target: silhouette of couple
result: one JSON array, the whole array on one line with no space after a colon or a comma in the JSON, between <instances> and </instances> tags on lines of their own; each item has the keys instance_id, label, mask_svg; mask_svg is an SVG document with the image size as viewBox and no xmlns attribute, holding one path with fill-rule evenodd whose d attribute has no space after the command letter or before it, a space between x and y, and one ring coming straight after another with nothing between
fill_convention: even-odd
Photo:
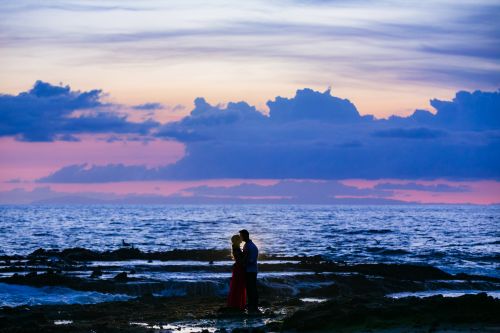
<instances>
[{"instance_id":1,"label":"silhouette of couple","mask_svg":"<svg viewBox=\"0 0 500 333\"><path fill-rule=\"evenodd\" d=\"M247 309L249 313L259 312L258 307L257 276L257 268L258 248L252 241L247 230L243 229L237 234L231 237L232 247L232 255L235 262L233 266L229 292L227 303L228 307L235 308L242 310ZM242 242L244 242L243 248L240 247Z\"/></svg>"}]
</instances>

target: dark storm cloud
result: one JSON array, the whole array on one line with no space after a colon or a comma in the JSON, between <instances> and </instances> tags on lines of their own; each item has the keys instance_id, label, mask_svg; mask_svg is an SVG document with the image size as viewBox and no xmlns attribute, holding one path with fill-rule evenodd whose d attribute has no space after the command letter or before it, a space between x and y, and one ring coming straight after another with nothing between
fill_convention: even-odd
<instances>
[{"instance_id":1,"label":"dark storm cloud","mask_svg":"<svg viewBox=\"0 0 500 333\"><path fill-rule=\"evenodd\" d=\"M477 179L481 178L498 179L500 174L500 92L458 92L452 101L431 100L435 114L425 110L418 110L408 117L393 116L386 120L378 120L371 116L360 116L355 107L350 101L332 96L329 90L322 92L306 89L297 91L295 98L278 98L268 103L270 110L269 116L265 116L245 102L229 103L226 107L209 105L202 97L195 100L195 107L191 114L176 122L168 123L160 127L156 133L158 137L180 141L186 145L186 154L181 160L174 164L152 169L139 166L112 165L104 166L72 166L64 168L41 180L45 182L77 182L168 179L255 178L290 179L401 178L405 179L432 178Z\"/></svg>"},{"instance_id":2,"label":"dark storm cloud","mask_svg":"<svg viewBox=\"0 0 500 333\"><path fill-rule=\"evenodd\" d=\"M147 120L141 123L128 121L127 116L105 109L111 105L102 102L102 90L92 90L83 92L71 90L70 86L56 86L38 80L30 90L16 95L0 94L0 136L15 136L18 140L31 141L52 141L56 140L73 141L79 140L73 134L88 133L132 133L145 134L152 128L159 124L151 120ZM78 111L86 111L78 115Z\"/></svg>"}]
</instances>

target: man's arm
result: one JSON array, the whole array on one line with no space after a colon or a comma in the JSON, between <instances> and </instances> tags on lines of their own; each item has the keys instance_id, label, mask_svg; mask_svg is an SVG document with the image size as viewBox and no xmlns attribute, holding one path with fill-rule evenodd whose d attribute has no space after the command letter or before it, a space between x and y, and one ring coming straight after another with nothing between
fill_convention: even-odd
<instances>
[{"instance_id":1,"label":"man's arm","mask_svg":"<svg viewBox=\"0 0 500 333\"><path fill-rule=\"evenodd\" d=\"M250 252L247 256L247 262L250 264L255 264L257 263L258 253L258 249L254 244L248 252Z\"/></svg>"},{"instance_id":2,"label":"man's arm","mask_svg":"<svg viewBox=\"0 0 500 333\"><path fill-rule=\"evenodd\" d=\"M243 247L242 254L242 262L245 267L247 265L248 257L248 251L246 243Z\"/></svg>"}]
</instances>

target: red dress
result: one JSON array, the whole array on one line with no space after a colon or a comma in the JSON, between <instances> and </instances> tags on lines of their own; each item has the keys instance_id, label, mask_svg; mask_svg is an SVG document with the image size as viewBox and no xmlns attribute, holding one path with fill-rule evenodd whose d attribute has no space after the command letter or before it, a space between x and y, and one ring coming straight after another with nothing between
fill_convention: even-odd
<instances>
[{"instance_id":1,"label":"red dress","mask_svg":"<svg viewBox=\"0 0 500 333\"><path fill-rule=\"evenodd\" d=\"M227 301L227 306L232 308L236 308L244 310L246 305L246 289L245 272L245 268L243 264L243 255L241 249L237 248L233 248L233 254L235 261L232 271L232 276L230 282L229 294Z\"/></svg>"}]
</instances>

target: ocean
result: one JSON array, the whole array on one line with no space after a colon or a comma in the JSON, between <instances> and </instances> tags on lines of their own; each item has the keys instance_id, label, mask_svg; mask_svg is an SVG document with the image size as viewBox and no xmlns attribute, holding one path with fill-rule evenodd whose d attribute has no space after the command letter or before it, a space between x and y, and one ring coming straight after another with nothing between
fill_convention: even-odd
<instances>
[{"instance_id":1,"label":"ocean","mask_svg":"<svg viewBox=\"0 0 500 333\"><path fill-rule=\"evenodd\" d=\"M292 256L297 255L321 255L328 259L350 263L384 262L389 263L413 263L433 265L451 273L482 274L499 277L500 206L444 205L374 206L260 205L236 205L136 206L91 205L73 206L5 206L0 206L0 255L27 254L39 248L45 249L79 247L97 250L115 249L122 245L122 240L144 251L153 250L163 251L175 249L221 249L230 247L229 238L243 228L250 230L252 238L262 253Z\"/></svg>"}]
</instances>

